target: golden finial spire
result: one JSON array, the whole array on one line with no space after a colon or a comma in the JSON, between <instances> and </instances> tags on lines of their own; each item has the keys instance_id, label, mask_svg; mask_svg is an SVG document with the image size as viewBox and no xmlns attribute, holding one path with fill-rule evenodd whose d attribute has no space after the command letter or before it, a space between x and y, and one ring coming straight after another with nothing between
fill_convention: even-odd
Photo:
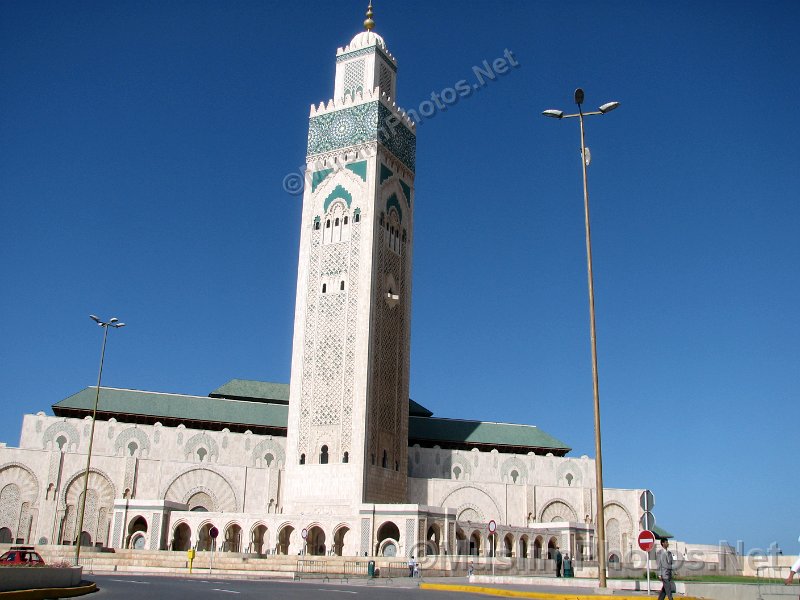
<instances>
[{"instance_id":1,"label":"golden finial spire","mask_svg":"<svg viewBox=\"0 0 800 600\"><path fill-rule=\"evenodd\" d=\"M371 0L370 0L366 14L367 18L364 22L365 29L369 32L374 28L375 24L374 20L372 19L373 13Z\"/></svg>"}]
</instances>

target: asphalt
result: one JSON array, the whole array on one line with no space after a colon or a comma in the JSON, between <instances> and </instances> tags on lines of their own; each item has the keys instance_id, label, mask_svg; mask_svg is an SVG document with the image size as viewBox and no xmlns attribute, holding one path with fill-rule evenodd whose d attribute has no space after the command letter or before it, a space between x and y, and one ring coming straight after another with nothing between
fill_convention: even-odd
<instances>
[{"instance_id":1,"label":"asphalt","mask_svg":"<svg viewBox=\"0 0 800 600\"><path fill-rule=\"evenodd\" d=\"M635 592L592 587L548 586L543 584L519 585L483 583L470 583L467 577L443 578L427 578L423 580L403 577L389 579L377 579L372 581L355 579L349 581L349 585L384 585L388 587L418 588L427 590L456 593L468 593L507 598L536 598L542 600L642 600L647 597L647 592ZM96 591L96 585L89 581L84 581L81 586L70 588L55 588L4 592L0 592L0 600L42 600L56 597L61 598L76 597ZM244 579L239 576L226 576L222 573L215 573L214 577L222 579ZM681 600L702 600L691 596L676 596Z\"/></svg>"}]
</instances>

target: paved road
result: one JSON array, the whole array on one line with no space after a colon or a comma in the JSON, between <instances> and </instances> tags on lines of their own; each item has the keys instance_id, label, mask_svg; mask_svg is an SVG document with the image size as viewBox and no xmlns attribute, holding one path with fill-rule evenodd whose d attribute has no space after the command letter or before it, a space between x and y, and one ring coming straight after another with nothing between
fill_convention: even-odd
<instances>
[{"instance_id":1,"label":"paved road","mask_svg":"<svg viewBox=\"0 0 800 600\"><path fill-rule=\"evenodd\" d=\"M394 584L377 583L371 584L364 583L352 584L313 582L294 582L265 580L201 579L186 579L167 577L111 575L88 575L87 579L96 582L99 592L90 597L97 600L104 598L116 600L182 600L186 598L193 600L242 600L251 598L261 600L343 600L347 598L367 600L398 600L407 599L423 600L456 598L472 599L487 598L483 595L421 590L416 587L409 587L411 582L397 580Z\"/></svg>"}]
</instances>

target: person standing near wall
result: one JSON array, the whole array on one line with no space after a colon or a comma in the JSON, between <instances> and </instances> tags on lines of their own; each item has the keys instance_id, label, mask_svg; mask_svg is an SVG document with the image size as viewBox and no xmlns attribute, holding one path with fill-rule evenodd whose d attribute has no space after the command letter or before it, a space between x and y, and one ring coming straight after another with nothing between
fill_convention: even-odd
<instances>
[{"instance_id":1,"label":"person standing near wall","mask_svg":"<svg viewBox=\"0 0 800 600\"><path fill-rule=\"evenodd\" d=\"M670 600L673 600L673 555L668 549L669 543L667 539L662 539L661 544L662 548L657 555L657 563L659 579L662 581L662 587L657 600L664 600L666 595Z\"/></svg>"},{"instance_id":2,"label":"person standing near wall","mask_svg":"<svg viewBox=\"0 0 800 600\"><path fill-rule=\"evenodd\" d=\"M562 555L558 546L556 546L555 553L556 575L556 577L561 577L561 572L563 559Z\"/></svg>"}]
</instances>

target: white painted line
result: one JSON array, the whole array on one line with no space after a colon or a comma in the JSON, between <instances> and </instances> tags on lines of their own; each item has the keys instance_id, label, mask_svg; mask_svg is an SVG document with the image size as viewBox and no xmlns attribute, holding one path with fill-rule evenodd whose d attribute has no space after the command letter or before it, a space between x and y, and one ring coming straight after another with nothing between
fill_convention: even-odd
<instances>
[{"instance_id":1,"label":"white painted line","mask_svg":"<svg viewBox=\"0 0 800 600\"><path fill-rule=\"evenodd\" d=\"M140 581L131 580L115 579L110 579L110 581L120 582L131 583L148 585L152 582Z\"/></svg>"},{"instance_id":2,"label":"white painted line","mask_svg":"<svg viewBox=\"0 0 800 600\"><path fill-rule=\"evenodd\" d=\"M344 590L326 589L322 588L318 588L318 591L331 592L340 593L344 593L357 594L360 592L354 591Z\"/></svg>"},{"instance_id":3,"label":"white painted line","mask_svg":"<svg viewBox=\"0 0 800 600\"><path fill-rule=\"evenodd\" d=\"M242 592L237 591L221 589L216 588L212 588L212 591L217 591L225 593L239 594Z\"/></svg>"}]
</instances>

